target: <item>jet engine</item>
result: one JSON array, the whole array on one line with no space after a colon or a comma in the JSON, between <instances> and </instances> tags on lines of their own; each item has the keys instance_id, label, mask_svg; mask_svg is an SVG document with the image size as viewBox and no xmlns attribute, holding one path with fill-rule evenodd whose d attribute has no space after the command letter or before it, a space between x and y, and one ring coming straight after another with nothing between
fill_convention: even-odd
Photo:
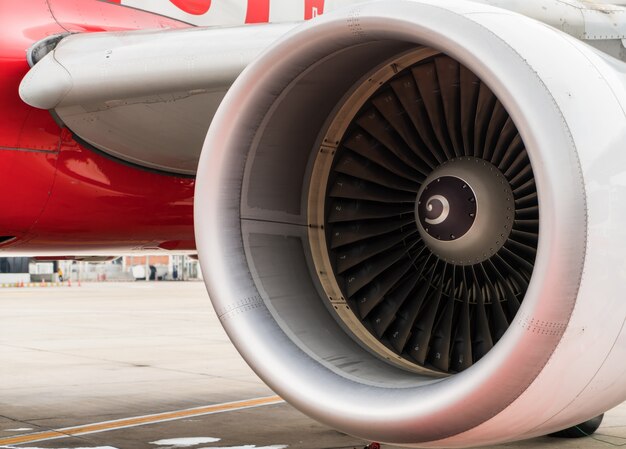
<instances>
[{"instance_id":1,"label":"jet engine","mask_svg":"<svg viewBox=\"0 0 626 449\"><path fill-rule=\"evenodd\" d=\"M352 435L393 444L420 447L467 447L528 438L557 431L597 416L626 399L625 275L626 171L625 65L561 31L513 12L464 0L393 1L370 2L329 13L290 32L245 69L228 92L211 125L200 160L195 205L196 240L209 294L228 335L255 372L291 405L319 421Z\"/></svg>"}]
</instances>

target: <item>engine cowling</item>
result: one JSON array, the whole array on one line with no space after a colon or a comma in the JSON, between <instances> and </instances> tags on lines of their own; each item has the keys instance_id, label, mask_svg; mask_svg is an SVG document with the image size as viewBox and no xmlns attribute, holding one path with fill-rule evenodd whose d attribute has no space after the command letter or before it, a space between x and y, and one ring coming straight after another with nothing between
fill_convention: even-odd
<instances>
[{"instance_id":1,"label":"engine cowling","mask_svg":"<svg viewBox=\"0 0 626 449\"><path fill-rule=\"evenodd\" d=\"M623 283L626 207L623 173L626 166L623 66L573 38L519 14L462 0L430 1L375 1L328 14L291 32L244 71L228 93L209 130L200 161L195 205L196 239L209 294L224 327L240 353L265 382L292 405L317 420L356 436L388 443L424 447L464 447L528 438L566 428L602 413L626 399Z\"/></svg>"}]
</instances>

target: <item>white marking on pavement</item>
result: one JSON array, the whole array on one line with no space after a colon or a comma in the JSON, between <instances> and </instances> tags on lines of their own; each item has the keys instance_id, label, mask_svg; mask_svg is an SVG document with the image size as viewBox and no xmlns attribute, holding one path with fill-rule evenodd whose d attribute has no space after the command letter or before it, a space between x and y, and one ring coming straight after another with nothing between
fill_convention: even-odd
<instances>
[{"instance_id":1,"label":"white marking on pavement","mask_svg":"<svg viewBox=\"0 0 626 449\"><path fill-rule=\"evenodd\" d=\"M284 449L288 447L287 445L277 445L258 447L255 445L246 445L242 446L238 446L220 447L210 447L200 448L203 449Z\"/></svg>"},{"instance_id":2,"label":"white marking on pavement","mask_svg":"<svg viewBox=\"0 0 626 449\"><path fill-rule=\"evenodd\" d=\"M79 426L70 427L34 433L0 438L0 448L10 445L30 443L90 434L165 422L187 418L242 410L264 406L281 404L285 402L278 396L251 399L175 411L102 422Z\"/></svg>"},{"instance_id":3,"label":"white marking on pavement","mask_svg":"<svg viewBox=\"0 0 626 449\"><path fill-rule=\"evenodd\" d=\"M198 445L200 444L213 443L220 441L220 438L208 437L193 437L189 438L182 438L164 439L156 441L149 443L155 445L177 447L188 447Z\"/></svg>"},{"instance_id":4,"label":"white marking on pavement","mask_svg":"<svg viewBox=\"0 0 626 449\"><path fill-rule=\"evenodd\" d=\"M111 446L100 446L98 447L88 447L66 448L54 448L57 449L119 449ZM49 448L27 447L22 447L18 448L14 446L0 446L0 449L49 449Z\"/></svg>"}]
</instances>

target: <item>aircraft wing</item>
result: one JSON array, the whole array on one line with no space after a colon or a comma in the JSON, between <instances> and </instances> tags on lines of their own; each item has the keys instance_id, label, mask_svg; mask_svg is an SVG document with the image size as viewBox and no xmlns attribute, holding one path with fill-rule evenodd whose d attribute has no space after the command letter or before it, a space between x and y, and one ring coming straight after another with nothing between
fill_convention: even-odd
<instances>
[{"instance_id":1,"label":"aircraft wing","mask_svg":"<svg viewBox=\"0 0 626 449\"><path fill-rule=\"evenodd\" d=\"M93 33L62 36L57 46L38 60L21 83L20 94L22 99L32 106L53 110L60 120L83 141L104 152L137 165L177 174L194 175L200 152L213 115L231 84L249 63L273 42L296 25L291 23L255 25L239 27ZM50 43L50 39L32 48L30 54L34 58Z\"/></svg>"}]
</instances>

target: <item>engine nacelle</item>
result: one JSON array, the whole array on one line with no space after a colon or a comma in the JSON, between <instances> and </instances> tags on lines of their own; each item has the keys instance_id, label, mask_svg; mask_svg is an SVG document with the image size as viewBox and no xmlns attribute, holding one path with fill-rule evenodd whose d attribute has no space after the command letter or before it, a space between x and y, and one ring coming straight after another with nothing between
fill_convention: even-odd
<instances>
[{"instance_id":1,"label":"engine nacelle","mask_svg":"<svg viewBox=\"0 0 626 449\"><path fill-rule=\"evenodd\" d=\"M462 0L373 2L325 15L291 32L246 69L228 93L211 126L200 161L195 207L196 237L209 294L224 327L240 353L265 382L292 405L317 420L351 434L377 441L423 447L465 447L529 438L572 426L599 414L626 399L626 339L622 331L626 310L623 294L626 209L626 139L623 64L550 27L515 13Z\"/></svg>"}]
</instances>

